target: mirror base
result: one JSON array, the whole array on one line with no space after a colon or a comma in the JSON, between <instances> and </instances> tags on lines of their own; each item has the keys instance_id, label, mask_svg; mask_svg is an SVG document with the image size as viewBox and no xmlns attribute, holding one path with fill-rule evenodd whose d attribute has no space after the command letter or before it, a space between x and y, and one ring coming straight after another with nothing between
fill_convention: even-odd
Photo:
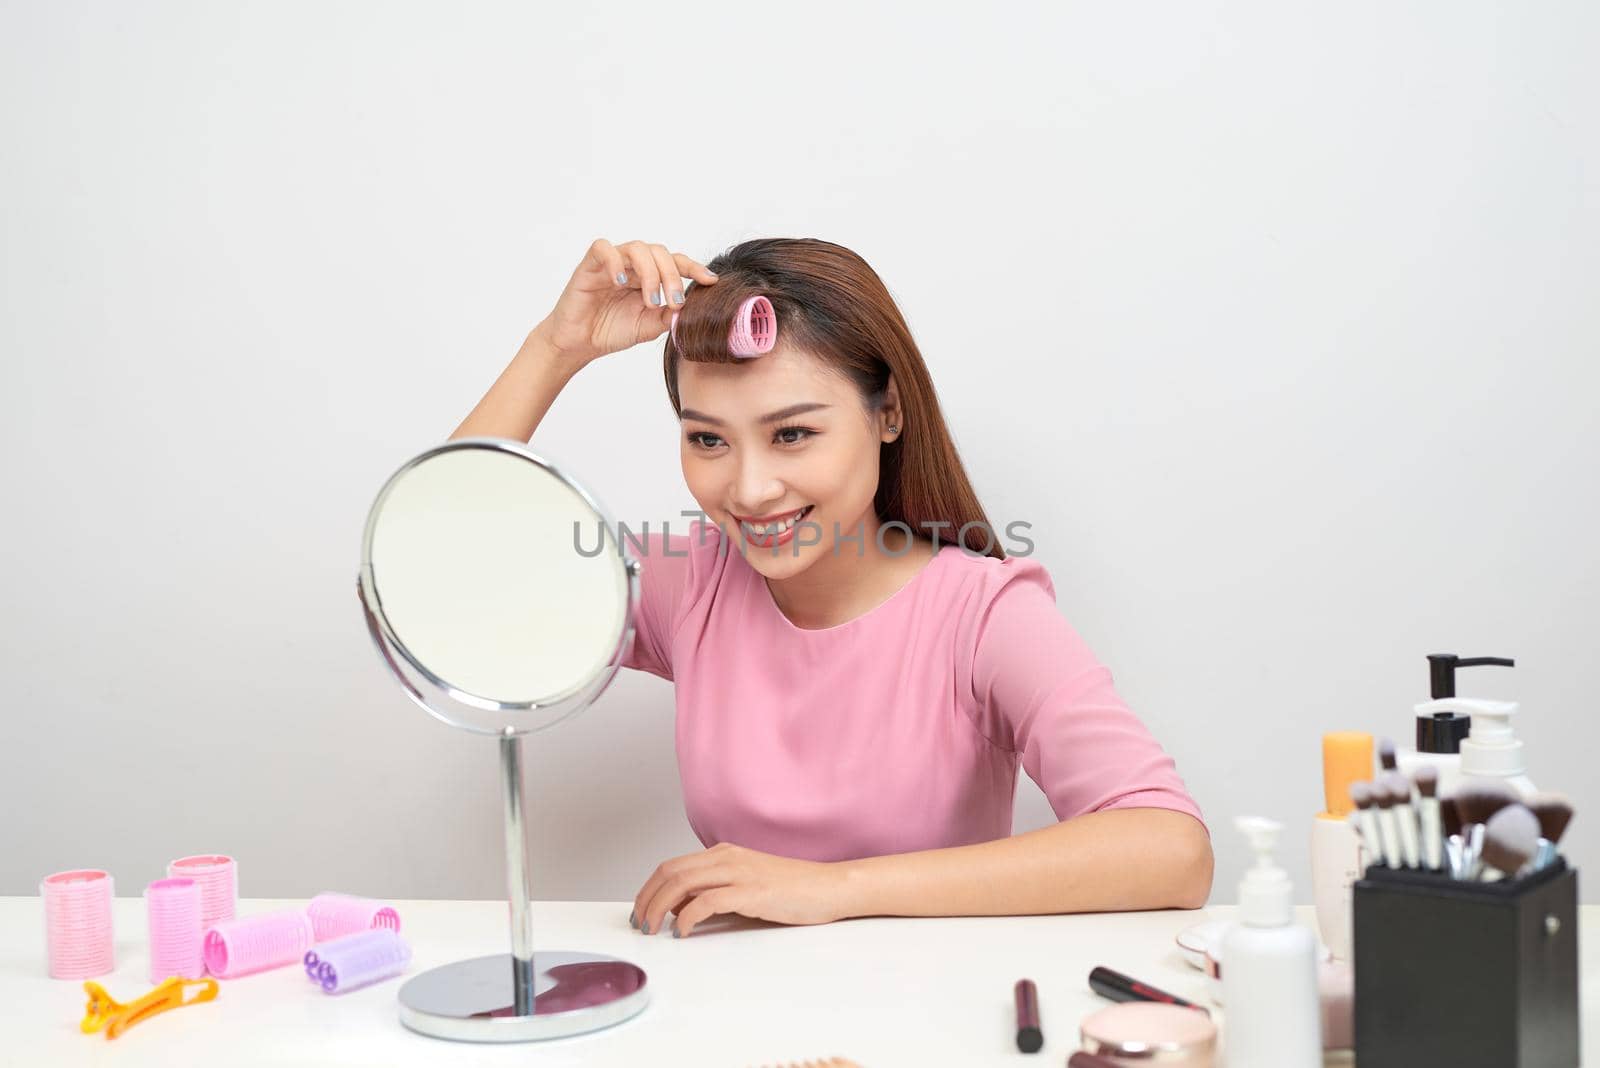
<instances>
[{"instance_id":1,"label":"mirror base","mask_svg":"<svg viewBox=\"0 0 1600 1068\"><path fill-rule=\"evenodd\" d=\"M604 1028L633 1017L647 1005L649 998L645 971L634 964L610 956L579 952L546 951L533 954L535 983L533 1013L516 1015L513 994L513 956L508 953L464 960L431 969L408 980L399 990L400 1020L408 1029L434 1037L469 1042L514 1042L564 1037Z\"/></svg>"}]
</instances>

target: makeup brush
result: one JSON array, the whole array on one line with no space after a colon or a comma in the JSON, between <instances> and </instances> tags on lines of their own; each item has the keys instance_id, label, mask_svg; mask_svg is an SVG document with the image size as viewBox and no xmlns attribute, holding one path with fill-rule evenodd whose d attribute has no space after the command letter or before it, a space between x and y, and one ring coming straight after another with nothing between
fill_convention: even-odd
<instances>
[{"instance_id":1,"label":"makeup brush","mask_svg":"<svg viewBox=\"0 0 1600 1068\"><path fill-rule=\"evenodd\" d=\"M1399 833L1399 842L1402 860L1407 868L1416 868L1420 865L1417 820L1412 804L1412 790L1410 780L1399 771L1387 771L1379 778L1394 800L1392 807Z\"/></svg>"},{"instance_id":2,"label":"makeup brush","mask_svg":"<svg viewBox=\"0 0 1600 1068\"><path fill-rule=\"evenodd\" d=\"M1417 802L1420 834L1420 848L1422 864L1428 870L1437 871L1441 869L1443 861L1443 839L1441 831L1441 806L1437 796L1438 772L1435 767L1426 765L1416 770L1415 780L1418 796Z\"/></svg>"},{"instance_id":3,"label":"makeup brush","mask_svg":"<svg viewBox=\"0 0 1600 1068\"><path fill-rule=\"evenodd\" d=\"M1486 823L1500 810L1510 804L1518 802L1518 794L1508 785L1493 779L1475 779L1462 784L1453 799L1462 824L1462 867L1457 877L1472 880L1479 878Z\"/></svg>"},{"instance_id":4,"label":"makeup brush","mask_svg":"<svg viewBox=\"0 0 1600 1068\"><path fill-rule=\"evenodd\" d=\"M1385 738L1380 740L1378 754L1381 769L1374 781L1382 781L1388 774L1399 774L1407 795L1406 803L1415 804L1412 785L1409 779L1398 771L1396 746L1392 739Z\"/></svg>"},{"instance_id":5,"label":"makeup brush","mask_svg":"<svg viewBox=\"0 0 1600 1068\"><path fill-rule=\"evenodd\" d=\"M1447 795L1440 794L1440 813L1443 833L1447 837L1459 835L1462 827L1460 815L1455 803L1455 793Z\"/></svg>"},{"instance_id":6,"label":"makeup brush","mask_svg":"<svg viewBox=\"0 0 1600 1068\"><path fill-rule=\"evenodd\" d=\"M1522 803L1511 802L1500 809L1487 820L1481 860L1486 869L1485 876L1492 872L1508 877L1514 876L1536 853L1540 836L1540 824L1536 815Z\"/></svg>"},{"instance_id":7,"label":"makeup brush","mask_svg":"<svg viewBox=\"0 0 1600 1068\"><path fill-rule=\"evenodd\" d=\"M1462 827L1460 816L1453 794L1440 796L1440 815L1443 834L1446 865L1453 878L1461 878L1461 864L1464 854L1464 841L1461 833Z\"/></svg>"},{"instance_id":8,"label":"makeup brush","mask_svg":"<svg viewBox=\"0 0 1600 1068\"><path fill-rule=\"evenodd\" d=\"M1353 782L1349 788L1349 798L1356 807L1356 814L1359 831L1368 860L1368 864L1382 864L1384 860L1373 793L1373 785L1369 782Z\"/></svg>"},{"instance_id":9,"label":"makeup brush","mask_svg":"<svg viewBox=\"0 0 1600 1068\"><path fill-rule=\"evenodd\" d=\"M1527 805L1538 819L1541 827L1539 846L1531 866L1533 871L1541 870L1553 863L1558 853L1558 844L1573 815L1573 809L1566 796L1548 792L1543 792L1535 795L1527 801Z\"/></svg>"},{"instance_id":10,"label":"makeup brush","mask_svg":"<svg viewBox=\"0 0 1600 1068\"><path fill-rule=\"evenodd\" d=\"M1397 798L1381 777L1373 783L1372 792L1378 809L1377 813L1381 844L1385 864L1389 867L1399 869L1402 865L1402 859L1398 824L1395 817L1394 806Z\"/></svg>"}]
</instances>

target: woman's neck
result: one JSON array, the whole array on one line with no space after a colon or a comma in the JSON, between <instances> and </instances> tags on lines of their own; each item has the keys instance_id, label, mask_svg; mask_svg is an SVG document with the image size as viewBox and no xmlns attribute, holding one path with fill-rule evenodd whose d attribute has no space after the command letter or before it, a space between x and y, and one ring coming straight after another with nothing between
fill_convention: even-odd
<instances>
[{"instance_id":1,"label":"woman's neck","mask_svg":"<svg viewBox=\"0 0 1600 1068\"><path fill-rule=\"evenodd\" d=\"M830 547L824 534L823 552L809 568L787 579L764 578L778 608L795 626L804 629L829 629L861 616L892 596L929 563L937 547L931 539L909 535L902 526L883 527L874 511L869 511L853 529L842 531L838 543ZM859 541L853 536L858 529L861 535Z\"/></svg>"}]
</instances>

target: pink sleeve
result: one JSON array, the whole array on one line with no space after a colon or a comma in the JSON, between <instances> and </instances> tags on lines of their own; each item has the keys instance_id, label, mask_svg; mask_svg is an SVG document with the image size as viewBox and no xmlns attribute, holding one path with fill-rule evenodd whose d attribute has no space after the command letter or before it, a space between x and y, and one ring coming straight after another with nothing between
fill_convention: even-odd
<instances>
[{"instance_id":1,"label":"pink sleeve","mask_svg":"<svg viewBox=\"0 0 1600 1068\"><path fill-rule=\"evenodd\" d=\"M634 635L624 649L620 666L648 672L672 682L672 641L680 611L686 605L686 592L691 589L701 568L691 565L698 553L693 551L694 539L703 536L698 523L693 523L688 534L672 534L662 531L626 531L622 536L624 549L640 562L639 592L633 615ZM704 534L704 545L712 545L716 534Z\"/></svg>"},{"instance_id":2,"label":"pink sleeve","mask_svg":"<svg viewBox=\"0 0 1600 1068\"><path fill-rule=\"evenodd\" d=\"M1188 793L1171 758L1114 690L1112 676L1058 610L1049 574L1039 562L1013 556L1000 563L1000 586L978 623L971 679L980 732L993 744L1021 754L1022 767L1046 795L1058 820L1117 807L1155 807L1183 811L1205 824L1199 808Z\"/></svg>"}]
</instances>

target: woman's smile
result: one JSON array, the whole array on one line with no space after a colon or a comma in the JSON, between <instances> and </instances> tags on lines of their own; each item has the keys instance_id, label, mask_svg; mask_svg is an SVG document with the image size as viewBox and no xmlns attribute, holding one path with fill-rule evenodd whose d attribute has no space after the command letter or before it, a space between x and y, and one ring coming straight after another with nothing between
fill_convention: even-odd
<instances>
[{"instance_id":1,"label":"woman's smile","mask_svg":"<svg viewBox=\"0 0 1600 1068\"><path fill-rule=\"evenodd\" d=\"M753 524L750 520L735 516L747 541L763 548L772 547L786 543L792 536L798 522L811 512L813 506L809 505L785 516L782 520Z\"/></svg>"}]
</instances>

